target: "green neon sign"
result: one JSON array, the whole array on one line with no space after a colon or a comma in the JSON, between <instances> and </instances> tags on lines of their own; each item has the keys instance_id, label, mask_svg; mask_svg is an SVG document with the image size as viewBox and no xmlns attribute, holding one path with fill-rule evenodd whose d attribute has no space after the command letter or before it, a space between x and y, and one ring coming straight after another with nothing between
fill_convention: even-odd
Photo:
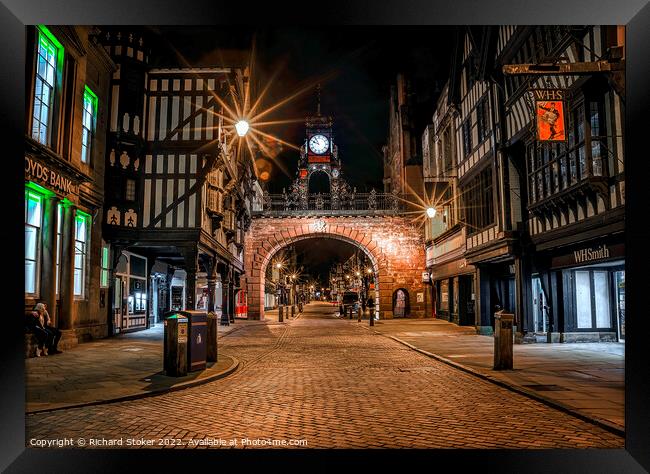
<instances>
[{"instance_id":1,"label":"green neon sign","mask_svg":"<svg viewBox=\"0 0 650 474\"><path fill-rule=\"evenodd\" d=\"M33 182L29 181L25 183L25 185L27 189L31 189L33 191L37 193L42 197L50 197L55 196L55 193Z\"/></svg>"}]
</instances>

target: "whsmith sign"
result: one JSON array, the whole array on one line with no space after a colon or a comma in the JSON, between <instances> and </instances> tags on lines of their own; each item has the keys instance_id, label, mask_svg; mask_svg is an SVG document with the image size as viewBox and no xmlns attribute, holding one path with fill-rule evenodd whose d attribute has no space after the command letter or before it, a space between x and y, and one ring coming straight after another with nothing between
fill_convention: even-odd
<instances>
[{"instance_id":1,"label":"whsmith sign","mask_svg":"<svg viewBox=\"0 0 650 474\"><path fill-rule=\"evenodd\" d=\"M29 157L25 157L25 175L27 179L45 184L49 188L60 192L64 194L76 193L76 185L71 179L64 176L58 171L50 168Z\"/></svg>"},{"instance_id":2,"label":"whsmith sign","mask_svg":"<svg viewBox=\"0 0 650 474\"><path fill-rule=\"evenodd\" d=\"M552 268L571 266L579 264L589 264L619 258L624 258L625 254L625 249L624 244L616 244L612 245L602 244L597 246L580 248L572 251L571 253L552 258L551 265Z\"/></svg>"}]
</instances>

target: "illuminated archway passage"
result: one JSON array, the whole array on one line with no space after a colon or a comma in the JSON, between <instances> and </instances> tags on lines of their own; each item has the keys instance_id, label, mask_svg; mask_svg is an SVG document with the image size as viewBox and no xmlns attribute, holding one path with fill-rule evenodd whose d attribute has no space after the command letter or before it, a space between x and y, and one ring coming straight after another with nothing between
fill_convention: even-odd
<instances>
[{"instance_id":1,"label":"illuminated archway passage","mask_svg":"<svg viewBox=\"0 0 650 474\"><path fill-rule=\"evenodd\" d=\"M241 283L248 289L248 319L264 319L264 292L266 268L274 254L279 250L297 241L314 237L338 239L356 246L368 256L373 268L375 284L379 294L378 310L380 319L393 319L393 293L400 288L406 289L410 295L425 292L421 278L425 264L424 247L421 235L413 225L409 217L319 217L255 218L246 236L245 259L246 273ZM414 297L411 301L410 317L425 317L425 304Z\"/></svg>"}]
</instances>

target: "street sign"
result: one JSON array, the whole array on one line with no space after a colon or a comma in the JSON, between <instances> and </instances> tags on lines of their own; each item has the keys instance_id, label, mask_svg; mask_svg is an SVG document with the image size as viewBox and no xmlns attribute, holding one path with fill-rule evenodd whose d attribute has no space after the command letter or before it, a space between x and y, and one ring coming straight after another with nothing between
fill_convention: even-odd
<instances>
[{"instance_id":1,"label":"street sign","mask_svg":"<svg viewBox=\"0 0 650 474\"><path fill-rule=\"evenodd\" d=\"M427 272L423 272L422 275L422 282L429 282L430 280L430 274Z\"/></svg>"}]
</instances>

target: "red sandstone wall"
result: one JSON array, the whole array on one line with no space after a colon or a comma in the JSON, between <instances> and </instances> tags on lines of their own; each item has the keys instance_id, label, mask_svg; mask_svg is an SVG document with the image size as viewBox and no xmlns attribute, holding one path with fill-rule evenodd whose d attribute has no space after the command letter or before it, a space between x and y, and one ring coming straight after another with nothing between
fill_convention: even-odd
<instances>
[{"instance_id":1,"label":"red sandstone wall","mask_svg":"<svg viewBox=\"0 0 650 474\"><path fill-rule=\"evenodd\" d=\"M425 270L424 242L420 230L412 224L412 217L336 217L310 218L303 218L255 218L245 238L245 263L249 305L248 314L250 319L263 319L263 297L266 266L274 254L280 249L299 239L313 237L328 237L337 238L354 243L367 251L373 261L378 272L380 299L380 318L392 318L392 293L400 287L408 290L412 317L424 317L424 303L417 303L417 293L423 293L425 289L421 281L421 275Z\"/></svg>"}]
</instances>

